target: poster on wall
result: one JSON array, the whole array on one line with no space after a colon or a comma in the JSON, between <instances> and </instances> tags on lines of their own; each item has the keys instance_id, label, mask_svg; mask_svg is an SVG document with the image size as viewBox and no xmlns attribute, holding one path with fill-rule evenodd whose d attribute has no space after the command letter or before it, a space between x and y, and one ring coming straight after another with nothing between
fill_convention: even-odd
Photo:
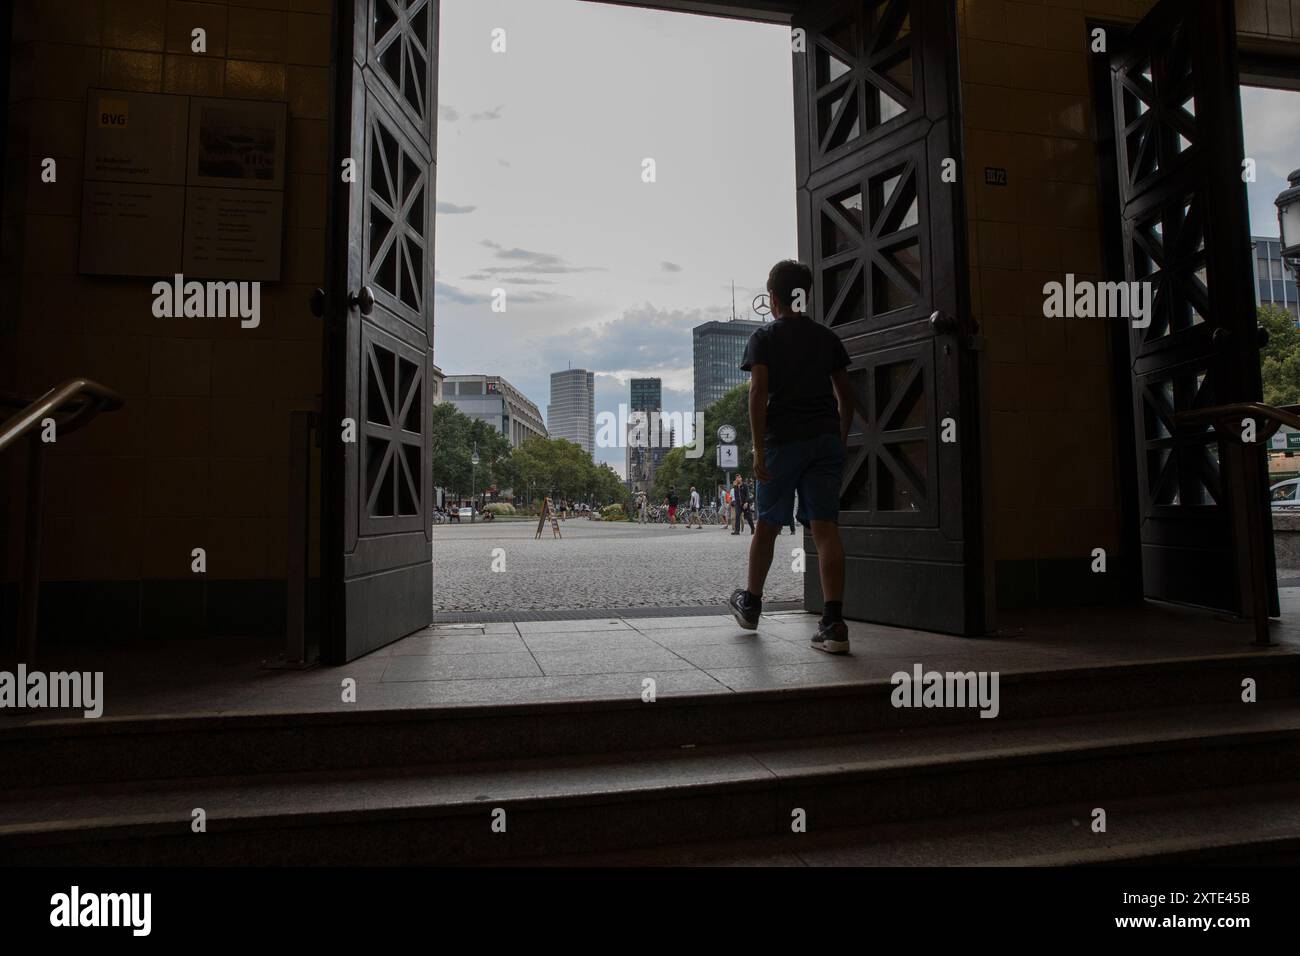
<instances>
[{"instance_id":1,"label":"poster on wall","mask_svg":"<svg viewBox=\"0 0 1300 956\"><path fill-rule=\"evenodd\" d=\"M287 123L286 103L90 89L88 95L79 270L84 274L156 277L182 273L187 277L235 280L279 280L280 272Z\"/></svg>"}]
</instances>

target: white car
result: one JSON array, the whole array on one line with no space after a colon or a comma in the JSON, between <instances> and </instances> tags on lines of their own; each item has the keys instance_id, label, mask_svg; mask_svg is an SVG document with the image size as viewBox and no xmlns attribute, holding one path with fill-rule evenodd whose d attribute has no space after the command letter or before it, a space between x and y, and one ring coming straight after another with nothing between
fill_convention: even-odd
<instances>
[{"instance_id":1,"label":"white car","mask_svg":"<svg viewBox=\"0 0 1300 956\"><path fill-rule=\"evenodd\" d=\"M1275 484L1270 488L1270 496L1272 510L1300 510L1300 478L1295 478L1282 481Z\"/></svg>"},{"instance_id":2,"label":"white car","mask_svg":"<svg viewBox=\"0 0 1300 956\"><path fill-rule=\"evenodd\" d=\"M458 511L458 518L462 521L471 521L473 518L474 512L471 507L461 507Z\"/></svg>"}]
</instances>

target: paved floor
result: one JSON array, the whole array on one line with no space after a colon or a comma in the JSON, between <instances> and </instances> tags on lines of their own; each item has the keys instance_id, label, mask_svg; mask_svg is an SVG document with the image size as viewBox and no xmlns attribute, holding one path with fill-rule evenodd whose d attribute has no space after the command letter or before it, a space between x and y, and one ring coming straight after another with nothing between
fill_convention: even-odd
<instances>
[{"instance_id":1,"label":"paved floor","mask_svg":"<svg viewBox=\"0 0 1300 956\"><path fill-rule=\"evenodd\" d=\"M1194 609L1150 605L1137 609L1075 609L1004 614L999 637L972 639L854 622L851 626L853 655L833 658L807 647L817 619L800 611L765 615L757 633L742 630L727 616L620 618L433 626L345 666L286 672L260 668L259 661L275 651L264 641L177 641L163 648L156 642L106 651L52 652L42 668L105 671L105 717L151 714L357 710L640 697L647 677L654 680L658 697L882 681L920 661L927 669L986 669L1008 673L1076 668L1112 663L1252 653L1250 625ZM1273 631L1281 646L1256 653L1300 653L1300 588L1283 590L1283 620ZM6 711L0 714L0 725L57 718L55 711ZM356 703L344 703L339 688L346 677L356 681Z\"/></svg>"},{"instance_id":2,"label":"paved floor","mask_svg":"<svg viewBox=\"0 0 1300 956\"><path fill-rule=\"evenodd\" d=\"M511 610L658 607L722 604L730 592L744 583L750 535L733 536L718 526L695 529L573 519L560 523L563 539L554 539L548 527L540 540L534 540L536 521L434 526L434 612ZM792 572L793 549L803 546L803 536L786 533L780 538L765 598L775 602L802 599L802 573Z\"/></svg>"}]
</instances>

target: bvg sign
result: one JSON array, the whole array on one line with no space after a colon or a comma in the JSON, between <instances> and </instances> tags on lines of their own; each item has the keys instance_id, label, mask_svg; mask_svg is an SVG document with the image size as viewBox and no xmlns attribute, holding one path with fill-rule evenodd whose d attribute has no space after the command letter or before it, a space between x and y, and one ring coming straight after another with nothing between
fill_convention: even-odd
<instances>
[{"instance_id":1,"label":"bvg sign","mask_svg":"<svg viewBox=\"0 0 1300 956\"><path fill-rule=\"evenodd\" d=\"M127 100L101 98L99 102L99 128L124 128L128 126L129 120L129 104Z\"/></svg>"}]
</instances>

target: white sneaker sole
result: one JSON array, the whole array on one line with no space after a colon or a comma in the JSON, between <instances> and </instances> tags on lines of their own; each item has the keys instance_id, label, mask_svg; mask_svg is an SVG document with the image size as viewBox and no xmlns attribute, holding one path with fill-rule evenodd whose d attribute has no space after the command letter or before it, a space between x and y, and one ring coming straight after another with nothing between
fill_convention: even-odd
<instances>
[{"instance_id":1,"label":"white sneaker sole","mask_svg":"<svg viewBox=\"0 0 1300 956\"><path fill-rule=\"evenodd\" d=\"M847 641L810 641L810 647L827 653L839 655L848 654L850 650L850 643Z\"/></svg>"}]
</instances>

